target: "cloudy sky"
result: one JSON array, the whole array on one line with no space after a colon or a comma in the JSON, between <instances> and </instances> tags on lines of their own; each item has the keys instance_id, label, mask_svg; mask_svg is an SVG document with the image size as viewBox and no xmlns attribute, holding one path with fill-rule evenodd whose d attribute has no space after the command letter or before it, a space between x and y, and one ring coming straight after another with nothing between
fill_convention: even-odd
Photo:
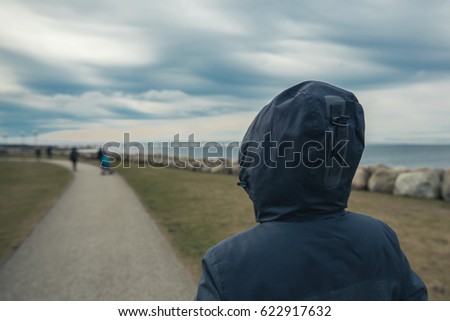
<instances>
[{"instance_id":1,"label":"cloudy sky","mask_svg":"<svg viewBox=\"0 0 450 321\"><path fill-rule=\"evenodd\" d=\"M345 1L221 0L186 1L112 0L0 0L0 134L11 143L20 141L19 134L24 133L30 143L33 130L38 130L40 142L95 141L119 140L126 131L136 140L170 140L178 132L182 138L193 132L198 140L239 140L258 111L279 92L304 80L314 79L329 82L354 92L366 110L367 142L450 143L450 0Z\"/></svg>"}]
</instances>

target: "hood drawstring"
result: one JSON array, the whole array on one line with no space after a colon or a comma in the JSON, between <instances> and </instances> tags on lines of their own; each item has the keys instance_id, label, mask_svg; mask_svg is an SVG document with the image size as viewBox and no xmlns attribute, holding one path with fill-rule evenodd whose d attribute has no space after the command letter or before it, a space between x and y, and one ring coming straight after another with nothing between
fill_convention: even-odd
<instances>
[{"instance_id":1,"label":"hood drawstring","mask_svg":"<svg viewBox=\"0 0 450 321\"><path fill-rule=\"evenodd\" d=\"M247 187L247 183L242 181L238 181L237 184L239 186L243 187L243 188Z\"/></svg>"}]
</instances>

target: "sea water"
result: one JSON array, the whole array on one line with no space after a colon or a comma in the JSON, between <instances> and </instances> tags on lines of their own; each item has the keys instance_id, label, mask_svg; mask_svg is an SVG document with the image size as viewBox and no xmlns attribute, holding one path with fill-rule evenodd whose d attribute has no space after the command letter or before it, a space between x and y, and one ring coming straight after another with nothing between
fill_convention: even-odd
<instances>
[{"instance_id":1,"label":"sea water","mask_svg":"<svg viewBox=\"0 0 450 321\"><path fill-rule=\"evenodd\" d=\"M422 167L446 169L450 167L450 145L423 145L401 144L368 144L365 148L360 164L364 166L382 164L393 167L398 166L402 166L410 168L417 168ZM230 158L234 161L238 161L239 149L239 142L227 143L216 143L222 146L219 153L215 154L213 148L213 155L208 155L220 158ZM202 147L194 149L194 158L200 159L206 156ZM167 153L173 157L173 150L169 150L165 152L161 150L161 146L157 146L152 152L156 154ZM187 149L181 148L179 151L179 156L188 157Z\"/></svg>"},{"instance_id":2,"label":"sea water","mask_svg":"<svg viewBox=\"0 0 450 321\"><path fill-rule=\"evenodd\" d=\"M366 146L363 156L361 160L361 165L369 165L384 164L388 166L404 166L410 168L426 167L433 168L440 168L445 169L450 168L450 145L370 145Z\"/></svg>"}]
</instances>

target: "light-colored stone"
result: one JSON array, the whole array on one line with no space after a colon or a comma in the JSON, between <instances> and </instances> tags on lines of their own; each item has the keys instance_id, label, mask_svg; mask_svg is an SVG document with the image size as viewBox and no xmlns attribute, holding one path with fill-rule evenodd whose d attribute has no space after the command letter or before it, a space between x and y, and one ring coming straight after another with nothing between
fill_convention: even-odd
<instances>
[{"instance_id":1,"label":"light-colored stone","mask_svg":"<svg viewBox=\"0 0 450 321\"><path fill-rule=\"evenodd\" d=\"M369 177L370 176L377 171L381 169L387 169L391 168L383 164L378 164L376 165L371 165L366 167L369 173Z\"/></svg>"},{"instance_id":2,"label":"light-colored stone","mask_svg":"<svg viewBox=\"0 0 450 321\"><path fill-rule=\"evenodd\" d=\"M390 168L385 166L381 166L376 168L370 177L368 183L368 187L369 191L377 192L388 193L392 194L393 192L395 181L398 175L406 171L404 168Z\"/></svg>"},{"instance_id":3,"label":"light-colored stone","mask_svg":"<svg viewBox=\"0 0 450 321\"><path fill-rule=\"evenodd\" d=\"M441 194L443 199L447 201L450 201L450 168L443 173L443 178L441 186Z\"/></svg>"},{"instance_id":4,"label":"light-colored stone","mask_svg":"<svg viewBox=\"0 0 450 321\"><path fill-rule=\"evenodd\" d=\"M421 169L416 171L406 172L402 173L398 175L395 182L394 193L396 195L416 197L426 198L431 199L440 197L441 182L442 178L443 171L438 169Z\"/></svg>"},{"instance_id":5,"label":"light-colored stone","mask_svg":"<svg viewBox=\"0 0 450 321\"><path fill-rule=\"evenodd\" d=\"M211 172L211 168L206 166L205 167L203 163L200 169L200 171L209 173Z\"/></svg>"},{"instance_id":6,"label":"light-colored stone","mask_svg":"<svg viewBox=\"0 0 450 321\"><path fill-rule=\"evenodd\" d=\"M233 163L231 170L231 174L234 175L239 175L240 169L239 163L237 162L235 163Z\"/></svg>"},{"instance_id":7,"label":"light-colored stone","mask_svg":"<svg viewBox=\"0 0 450 321\"><path fill-rule=\"evenodd\" d=\"M211 166L210 172L213 173L225 173L226 171L225 165L223 163L221 164L218 163L216 166Z\"/></svg>"},{"instance_id":8,"label":"light-colored stone","mask_svg":"<svg viewBox=\"0 0 450 321\"><path fill-rule=\"evenodd\" d=\"M352 182L352 189L359 190L366 190L367 188L368 182L370 175L369 170L366 168L361 166L357 168L355 175Z\"/></svg>"}]
</instances>

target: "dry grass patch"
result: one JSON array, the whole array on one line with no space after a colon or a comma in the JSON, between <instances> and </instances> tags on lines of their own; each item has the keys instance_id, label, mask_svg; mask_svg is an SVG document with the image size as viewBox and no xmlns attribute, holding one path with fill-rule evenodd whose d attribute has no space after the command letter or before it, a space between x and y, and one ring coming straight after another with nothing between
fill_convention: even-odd
<instances>
[{"instance_id":1,"label":"dry grass patch","mask_svg":"<svg viewBox=\"0 0 450 321\"><path fill-rule=\"evenodd\" d=\"M23 240L28 234L43 215L57 199L72 176L69 171L59 166L46 163L24 162L12 162L0 161L0 263L4 261Z\"/></svg>"}]
</instances>

